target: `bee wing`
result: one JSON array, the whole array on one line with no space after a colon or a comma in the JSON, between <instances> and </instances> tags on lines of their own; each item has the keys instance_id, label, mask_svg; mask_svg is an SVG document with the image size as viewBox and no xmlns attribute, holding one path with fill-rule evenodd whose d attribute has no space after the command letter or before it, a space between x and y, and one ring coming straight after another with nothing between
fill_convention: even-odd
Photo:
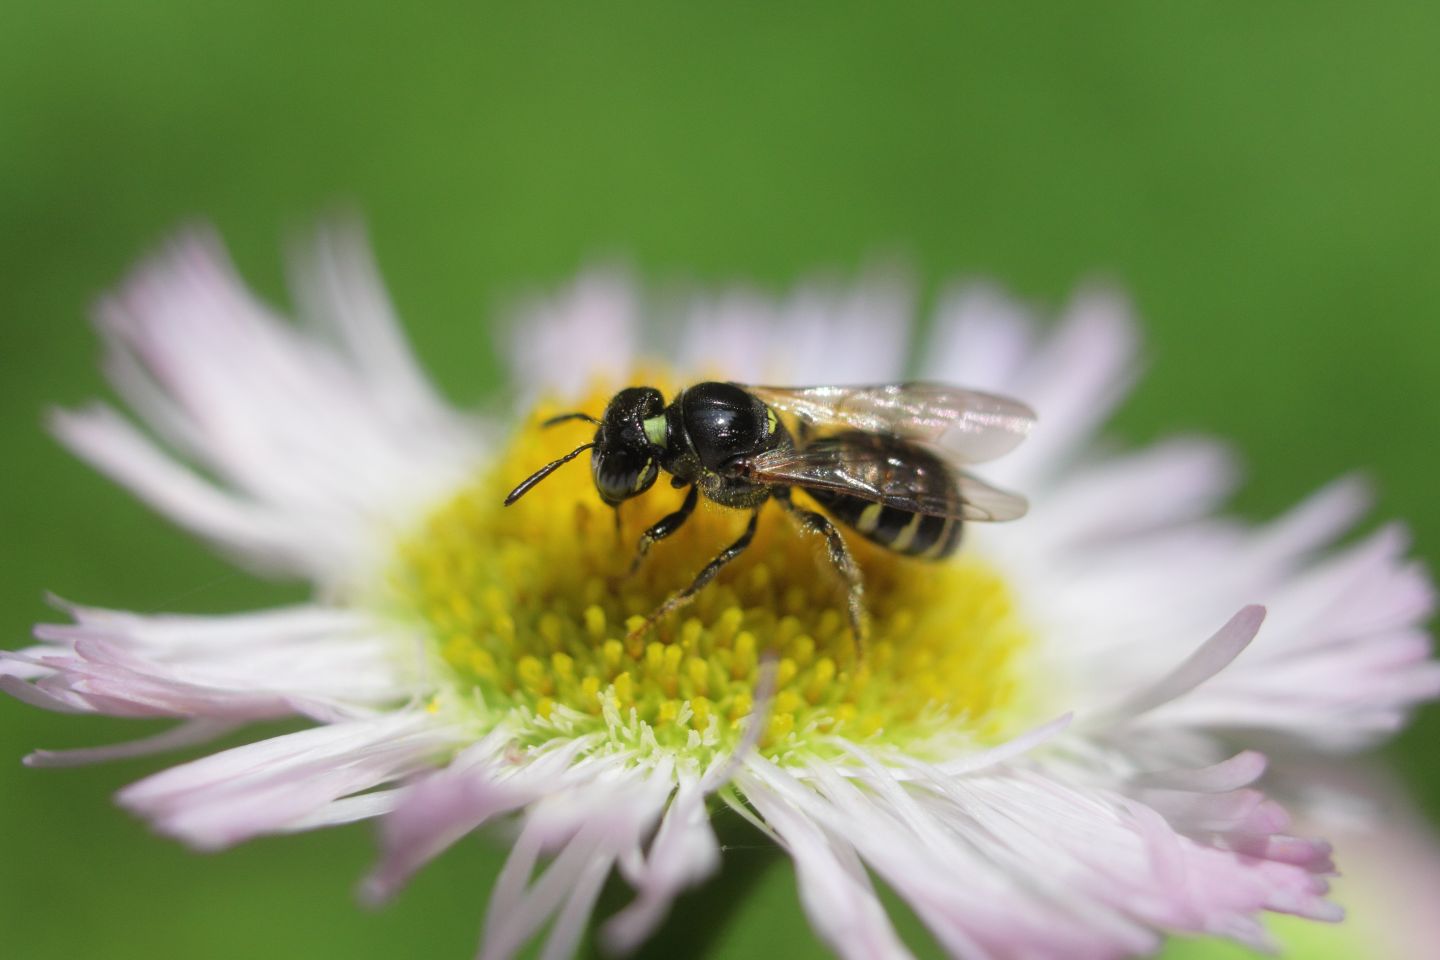
<instances>
[{"instance_id":1,"label":"bee wing","mask_svg":"<svg viewBox=\"0 0 1440 960\"><path fill-rule=\"evenodd\" d=\"M959 488L963 505L963 515L965 519L992 522L1001 522L1019 519L1028 512L1028 501L1024 496L995 487L970 474L957 471Z\"/></svg>"},{"instance_id":2,"label":"bee wing","mask_svg":"<svg viewBox=\"0 0 1440 960\"><path fill-rule=\"evenodd\" d=\"M1012 450L1023 440L1036 418L1029 406L1009 398L930 381L856 386L775 387L741 385L770 406L812 424L839 424L865 431L894 435L941 446L965 463L989 462Z\"/></svg>"},{"instance_id":3,"label":"bee wing","mask_svg":"<svg viewBox=\"0 0 1440 960\"><path fill-rule=\"evenodd\" d=\"M938 486L932 482L937 463L927 458L911 459L894 456L893 448L865 444L821 443L808 448L771 450L736 464L741 474L756 482L792 485L807 489L836 492L921 514L974 521L1001 521L1017 519L1025 514L1029 505L1023 497L992 486L947 464L938 466L945 471L946 484ZM950 495L952 483L960 496ZM929 449L943 457L944 451Z\"/></svg>"}]
</instances>

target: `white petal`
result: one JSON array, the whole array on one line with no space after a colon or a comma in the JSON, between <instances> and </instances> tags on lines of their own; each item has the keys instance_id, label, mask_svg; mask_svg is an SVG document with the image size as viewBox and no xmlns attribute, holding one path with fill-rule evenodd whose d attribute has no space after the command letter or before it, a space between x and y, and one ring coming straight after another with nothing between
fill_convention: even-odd
<instances>
[{"instance_id":1,"label":"white petal","mask_svg":"<svg viewBox=\"0 0 1440 960\"><path fill-rule=\"evenodd\" d=\"M270 509L236 496L205 481L190 469L165 455L133 425L109 407L96 405L79 411L57 411L50 417L50 427L65 447L179 525L219 546L236 559L259 568L304 573L333 561L324 534L303 521L292 526Z\"/></svg>"},{"instance_id":2,"label":"white petal","mask_svg":"<svg viewBox=\"0 0 1440 960\"><path fill-rule=\"evenodd\" d=\"M358 715L414 695L418 688L402 674L403 642L362 613L311 605L232 616L151 616L68 605L74 624L39 624L34 633L45 643L15 652L0 652L0 672L30 680L49 697L73 710L125 716L207 717L235 721L266 719L300 713L322 720Z\"/></svg>"},{"instance_id":3,"label":"white petal","mask_svg":"<svg viewBox=\"0 0 1440 960\"><path fill-rule=\"evenodd\" d=\"M987 478L1027 492L1050 478L1083 448L1128 391L1135 375L1138 334L1129 302L1115 291L1096 287L1080 292L1067 310L1059 327L1000 390L1031 405L1038 417L1036 427L1019 450L987 468Z\"/></svg>"},{"instance_id":4,"label":"white petal","mask_svg":"<svg viewBox=\"0 0 1440 960\"><path fill-rule=\"evenodd\" d=\"M837 842L842 838L907 901L951 955L971 957L1053 956L1116 957L1146 952L1158 944L1157 930L1208 932L1262 944L1264 935L1253 915L1264 909L1294 911L1333 920L1337 912L1320 898L1326 885L1316 874L1329 868L1326 847L1311 845L1295 851L1280 843L1274 848L1288 859L1266 859L1267 845L1256 842L1242 852L1178 836L1154 810L1105 791L1072 787L1043 773L1001 769L988 774L953 777L933 768L928 780L900 782L878 768L870 779L845 778L820 763L810 767L813 788L757 758L740 782L746 794L776 829L796 818ZM823 935L843 918L813 915ZM1222 825L1271 826L1267 821L1232 817ZM1222 799L1209 801L1217 813Z\"/></svg>"},{"instance_id":5,"label":"white petal","mask_svg":"<svg viewBox=\"0 0 1440 960\"><path fill-rule=\"evenodd\" d=\"M752 383L767 382L773 360L772 332L783 323L780 305L760 293L741 288L729 290L711 297L696 297L682 308L681 341L676 353L678 366L688 377L696 379L721 379Z\"/></svg>"},{"instance_id":6,"label":"white petal","mask_svg":"<svg viewBox=\"0 0 1440 960\"><path fill-rule=\"evenodd\" d=\"M839 837L828 833L759 777L745 774L740 781L746 797L772 829L795 862L802 903L813 927L822 940L840 956L852 960L876 960L880 958L907 958L912 956L897 936L852 846Z\"/></svg>"},{"instance_id":7,"label":"white petal","mask_svg":"<svg viewBox=\"0 0 1440 960\"><path fill-rule=\"evenodd\" d=\"M807 284L779 303L757 293L740 290L709 299L697 299L689 305L679 354L681 366L695 377L788 385L889 382L901 379L904 370L913 303L908 285L892 274L877 273L850 286Z\"/></svg>"},{"instance_id":8,"label":"white petal","mask_svg":"<svg viewBox=\"0 0 1440 960\"><path fill-rule=\"evenodd\" d=\"M1258 731L1281 735L1293 743L1326 750L1352 750L1372 744L1401 727L1409 711L1421 702L1440 696L1440 665L1431 659L1432 644L1423 627L1434 608L1434 589L1426 573L1403 557L1409 541L1391 526L1307 570L1293 551L1298 544L1314 549L1313 531L1330 529L1330 521L1350 511L1344 499L1326 498L1324 512L1308 508L1281 523L1279 532L1265 532L1248 556L1239 552L1234 563L1252 570L1250 595L1272 594L1271 614L1255 643L1227 669L1188 697L1161 708L1148 722L1152 725L1195 727L1252 736ZM1216 594L1224 595L1224 583L1216 585Z\"/></svg>"},{"instance_id":9,"label":"white petal","mask_svg":"<svg viewBox=\"0 0 1440 960\"><path fill-rule=\"evenodd\" d=\"M1067 476L1062 486L1036 501L1029 516L1029 523L1046 526L1046 538L1058 548L1076 550L1103 546L1105 542L1203 517L1216 507L1233 489L1238 471L1231 453L1219 443L1197 439L1173 439L1139 451L1080 467Z\"/></svg>"},{"instance_id":10,"label":"white petal","mask_svg":"<svg viewBox=\"0 0 1440 960\"><path fill-rule=\"evenodd\" d=\"M389 898L419 869L467 834L497 816L512 812L543 796L573 787L578 778L571 766L586 743L577 739L519 763L505 758L503 752L510 739L502 729L462 751L448 767L424 776L399 794L394 813L383 822L381 836L381 860L365 883L364 896L373 903Z\"/></svg>"},{"instance_id":11,"label":"white petal","mask_svg":"<svg viewBox=\"0 0 1440 960\"><path fill-rule=\"evenodd\" d=\"M198 719L181 723L158 735L127 742L98 747L63 750L59 751L37 750L26 756L23 762L29 767L64 767L126 759L179 749L211 741L235 729L237 724L209 719Z\"/></svg>"},{"instance_id":12,"label":"white petal","mask_svg":"<svg viewBox=\"0 0 1440 960\"><path fill-rule=\"evenodd\" d=\"M1197 793L1217 793L1236 790L1254 783L1264 772L1268 762L1264 755L1254 751L1243 751L1226 760L1208 767L1196 769L1177 769L1149 772L1136 779L1138 783Z\"/></svg>"},{"instance_id":13,"label":"white petal","mask_svg":"<svg viewBox=\"0 0 1440 960\"><path fill-rule=\"evenodd\" d=\"M395 810L402 792L401 788L374 790L372 792L340 798L278 828L279 833L296 833L346 824L387 815Z\"/></svg>"},{"instance_id":14,"label":"white petal","mask_svg":"<svg viewBox=\"0 0 1440 960\"><path fill-rule=\"evenodd\" d=\"M901 751L888 751L885 755L887 775L899 781L928 777L936 770L949 775L960 775L977 772L1015 759L1059 737L1070 728L1075 715L1067 713L992 747L968 750L958 755L932 763L919 763ZM844 752L861 761L860 767L835 765L832 769L840 776L865 778L873 775L875 763L870 756L850 741L840 739L834 742ZM796 771L797 776L804 776L803 771Z\"/></svg>"},{"instance_id":15,"label":"white petal","mask_svg":"<svg viewBox=\"0 0 1440 960\"><path fill-rule=\"evenodd\" d=\"M548 394L568 399L594 386L597 379L612 382L628 373L635 361L640 334L639 326L640 302L632 281L623 270L599 267L583 274L568 288L552 298L535 298L515 310L509 324L512 382L531 399Z\"/></svg>"},{"instance_id":16,"label":"white petal","mask_svg":"<svg viewBox=\"0 0 1440 960\"><path fill-rule=\"evenodd\" d=\"M318 230L312 243L299 247L291 282L304 309L305 317L321 327L323 339L344 346L359 377L378 396L377 410L393 417L397 426L419 423L442 423L453 415L420 368L385 289L361 224L352 221L333 224Z\"/></svg>"},{"instance_id":17,"label":"white petal","mask_svg":"<svg viewBox=\"0 0 1440 960\"><path fill-rule=\"evenodd\" d=\"M371 574L381 539L412 521L415 512L463 478L482 448L479 429L443 407L420 379L357 240L327 241L315 259L321 271L312 281L324 328L310 335L278 319L246 290L211 234L197 231L182 237L101 304L98 321L108 349L107 368L121 393L161 436L205 473L193 471L112 412L103 409L55 417L55 430L67 445L175 520L258 568L328 583Z\"/></svg>"},{"instance_id":18,"label":"white petal","mask_svg":"<svg viewBox=\"0 0 1440 960\"><path fill-rule=\"evenodd\" d=\"M1011 388L1022 366L1034 348L1035 329L1026 310L997 288L975 284L953 290L943 296L937 309L932 337L921 367L922 375L926 378L977 389L1003 393Z\"/></svg>"},{"instance_id":19,"label":"white petal","mask_svg":"<svg viewBox=\"0 0 1440 960\"><path fill-rule=\"evenodd\" d=\"M152 821L157 829L204 850L220 849L264 833L289 830L298 822L322 813L332 802L399 779L427 766L437 754L455 742L456 732L437 725L430 715L401 713L328 725L243 746L175 767L127 787L117 796L120 804Z\"/></svg>"},{"instance_id":20,"label":"white petal","mask_svg":"<svg viewBox=\"0 0 1440 960\"><path fill-rule=\"evenodd\" d=\"M770 329L764 382L785 384L864 383L891 382L902 379L907 358L914 299L908 282L898 273L882 270L869 273L847 288L803 287L785 302L779 324Z\"/></svg>"},{"instance_id":21,"label":"white petal","mask_svg":"<svg viewBox=\"0 0 1440 960\"><path fill-rule=\"evenodd\" d=\"M1239 612L1169 674L1150 686L1132 693L1100 722L1112 722L1111 717L1133 717L1147 712L1186 695L1225 668L1253 641L1265 617L1264 607L1249 606Z\"/></svg>"},{"instance_id":22,"label":"white petal","mask_svg":"<svg viewBox=\"0 0 1440 960\"><path fill-rule=\"evenodd\" d=\"M698 884L720 867L720 850L706 810L705 793L696 777L682 775L677 790L643 861L627 871L625 861L621 861L622 872L638 892L635 900L606 923L601 932L607 950L618 956L626 955L642 944L663 920L673 899L684 889Z\"/></svg>"},{"instance_id":23,"label":"white petal","mask_svg":"<svg viewBox=\"0 0 1440 960\"><path fill-rule=\"evenodd\" d=\"M638 848L658 820L673 789L673 771L667 767L646 772L612 763L595 765L595 775L581 787L549 795L528 809L523 829L492 892L480 957L484 960L499 960L513 956L552 917L557 918L543 956L564 956L578 942L601 885L615 862ZM544 871L532 880L541 854L548 850L559 850Z\"/></svg>"}]
</instances>

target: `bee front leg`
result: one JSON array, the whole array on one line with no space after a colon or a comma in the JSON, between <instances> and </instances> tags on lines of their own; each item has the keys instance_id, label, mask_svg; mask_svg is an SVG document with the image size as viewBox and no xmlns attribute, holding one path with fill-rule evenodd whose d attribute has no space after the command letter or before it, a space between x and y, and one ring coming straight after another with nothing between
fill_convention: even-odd
<instances>
[{"instance_id":1,"label":"bee front leg","mask_svg":"<svg viewBox=\"0 0 1440 960\"><path fill-rule=\"evenodd\" d=\"M641 534L636 554L629 569L627 576L632 576L637 572L649 550L653 544L670 536L680 529L690 516L695 508L698 500L698 487L691 486L685 499L677 510L664 517Z\"/></svg>"},{"instance_id":2,"label":"bee front leg","mask_svg":"<svg viewBox=\"0 0 1440 960\"><path fill-rule=\"evenodd\" d=\"M745 530L740 537L705 566L690 585L670 597L646 618L645 622L629 633L627 639L632 641L644 635L657 622L668 614L690 602L698 592L713 580L724 567L743 553L753 540L758 525L759 511L757 508L752 514Z\"/></svg>"},{"instance_id":3,"label":"bee front leg","mask_svg":"<svg viewBox=\"0 0 1440 960\"><path fill-rule=\"evenodd\" d=\"M858 657L863 657L866 644L864 586L862 575L850 552L842 534L832 521L823 514L796 506L788 495L781 496L775 498L787 510L804 532L819 534L825 536L830 561L845 579L848 586L848 610L850 623Z\"/></svg>"}]
</instances>

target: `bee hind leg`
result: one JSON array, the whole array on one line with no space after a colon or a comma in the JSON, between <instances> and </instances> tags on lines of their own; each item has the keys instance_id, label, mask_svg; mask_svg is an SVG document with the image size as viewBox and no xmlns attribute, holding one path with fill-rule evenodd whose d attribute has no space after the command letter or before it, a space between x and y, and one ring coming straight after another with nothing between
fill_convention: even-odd
<instances>
[{"instance_id":1,"label":"bee hind leg","mask_svg":"<svg viewBox=\"0 0 1440 960\"><path fill-rule=\"evenodd\" d=\"M634 640L642 636L662 618L692 601L696 594L712 581L724 567L735 559L748 548L757 530L759 512L758 508L752 514L745 530L739 538L713 559L702 569L689 586L671 596L650 614L642 624L628 634L627 640Z\"/></svg>"},{"instance_id":2,"label":"bee hind leg","mask_svg":"<svg viewBox=\"0 0 1440 960\"><path fill-rule=\"evenodd\" d=\"M841 532L829 518L817 512L796 506L788 495L776 497L804 532L822 535L826 539L829 560L844 578L848 587L848 611L850 624L858 658L863 659L866 645L867 634L866 630L863 577L849 550Z\"/></svg>"}]
</instances>

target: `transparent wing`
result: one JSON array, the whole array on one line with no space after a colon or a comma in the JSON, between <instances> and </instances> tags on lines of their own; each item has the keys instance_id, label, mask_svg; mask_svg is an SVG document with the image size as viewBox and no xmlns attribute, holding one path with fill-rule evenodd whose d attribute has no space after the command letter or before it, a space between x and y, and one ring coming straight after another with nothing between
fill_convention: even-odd
<instances>
[{"instance_id":1,"label":"transparent wing","mask_svg":"<svg viewBox=\"0 0 1440 960\"><path fill-rule=\"evenodd\" d=\"M774 450L749 458L736 466L743 475L757 482L792 485L807 489L831 491L921 514L976 521L1003 521L1021 518L1028 510L1028 502L1019 495L996 488L946 462L943 451L898 441L876 442L874 435L864 434L851 441L823 441L806 448ZM916 449L926 456L906 455Z\"/></svg>"},{"instance_id":2,"label":"transparent wing","mask_svg":"<svg viewBox=\"0 0 1440 960\"><path fill-rule=\"evenodd\" d=\"M940 445L968 464L996 459L1018 446L1036 419L1032 410L1020 401L931 381L857 386L774 387L741 385L772 407L791 414L810 424L839 424L866 431L893 435Z\"/></svg>"},{"instance_id":3,"label":"transparent wing","mask_svg":"<svg viewBox=\"0 0 1440 960\"><path fill-rule=\"evenodd\" d=\"M968 473L957 471L958 486L964 506L963 515L965 519L992 522L1001 522L1015 520L1024 516L1028 510L1028 501L1024 496L995 487Z\"/></svg>"}]
</instances>

